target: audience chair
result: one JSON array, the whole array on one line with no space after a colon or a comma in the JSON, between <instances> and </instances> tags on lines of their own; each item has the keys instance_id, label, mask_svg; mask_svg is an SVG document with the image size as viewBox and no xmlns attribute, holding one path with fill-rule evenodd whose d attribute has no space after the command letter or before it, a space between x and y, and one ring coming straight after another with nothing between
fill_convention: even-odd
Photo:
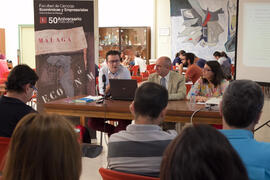
<instances>
[{"instance_id":1,"label":"audience chair","mask_svg":"<svg viewBox=\"0 0 270 180\"><path fill-rule=\"evenodd\" d=\"M149 64L151 65L147 65L147 71L154 70L155 69L155 65L157 64Z\"/></svg>"},{"instance_id":2,"label":"audience chair","mask_svg":"<svg viewBox=\"0 0 270 180\"><path fill-rule=\"evenodd\" d=\"M186 89L186 94L187 96L193 84L191 83L185 83Z\"/></svg>"},{"instance_id":3,"label":"audience chair","mask_svg":"<svg viewBox=\"0 0 270 180\"><path fill-rule=\"evenodd\" d=\"M137 76L139 68L139 65L135 65L131 68L130 72L131 70L131 75L133 76Z\"/></svg>"},{"instance_id":4,"label":"audience chair","mask_svg":"<svg viewBox=\"0 0 270 180\"><path fill-rule=\"evenodd\" d=\"M134 174L125 173L112 170L103 168L100 168L99 171L100 175L101 175L103 180L159 180L160 178L149 177L147 176L142 176Z\"/></svg>"},{"instance_id":5,"label":"audience chair","mask_svg":"<svg viewBox=\"0 0 270 180\"><path fill-rule=\"evenodd\" d=\"M155 64L149 64L151 65L147 65L147 71L150 75L151 74L156 72L155 66L157 65Z\"/></svg>"},{"instance_id":6,"label":"audience chair","mask_svg":"<svg viewBox=\"0 0 270 180\"><path fill-rule=\"evenodd\" d=\"M131 79L137 80L137 83L142 82L143 79L142 76L131 76Z\"/></svg>"},{"instance_id":7,"label":"audience chair","mask_svg":"<svg viewBox=\"0 0 270 180\"><path fill-rule=\"evenodd\" d=\"M3 75L2 79L1 77L0 80L0 84L2 84L6 82L9 74L9 70L8 72L4 72Z\"/></svg>"},{"instance_id":8,"label":"audience chair","mask_svg":"<svg viewBox=\"0 0 270 180\"><path fill-rule=\"evenodd\" d=\"M235 66L231 64L231 73L233 77L235 73Z\"/></svg>"},{"instance_id":9,"label":"audience chair","mask_svg":"<svg viewBox=\"0 0 270 180\"><path fill-rule=\"evenodd\" d=\"M2 170L4 165L4 161L6 153L7 153L8 147L10 140L10 138L6 137L0 137L0 173Z\"/></svg>"},{"instance_id":10,"label":"audience chair","mask_svg":"<svg viewBox=\"0 0 270 180\"><path fill-rule=\"evenodd\" d=\"M145 71L147 72L142 72L140 73L143 79L148 79L149 75L149 72Z\"/></svg>"}]
</instances>

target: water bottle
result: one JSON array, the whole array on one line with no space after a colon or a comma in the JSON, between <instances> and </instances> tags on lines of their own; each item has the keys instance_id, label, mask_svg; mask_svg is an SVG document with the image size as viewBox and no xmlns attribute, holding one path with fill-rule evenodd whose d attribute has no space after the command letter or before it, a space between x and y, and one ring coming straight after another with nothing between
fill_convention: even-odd
<instances>
[{"instance_id":1,"label":"water bottle","mask_svg":"<svg viewBox=\"0 0 270 180\"><path fill-rule=\"evenodd\" d=\"M195 109L196 100L196 96L194 92L192 92L190 98L190 105L193 111L194 107Z\"/></svg>"}]
</instances>

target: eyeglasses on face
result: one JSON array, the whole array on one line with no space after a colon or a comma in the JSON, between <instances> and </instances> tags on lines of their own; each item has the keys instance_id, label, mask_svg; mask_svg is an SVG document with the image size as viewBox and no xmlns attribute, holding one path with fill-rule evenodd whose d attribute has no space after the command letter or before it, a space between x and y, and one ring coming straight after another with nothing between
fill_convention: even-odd
<instances>
[{"instance_id":1,"label":"eyeglasses on face","mask_svg":"<svg viewBox=\"0 0 270 180\"><path fill-rule=\"evenodd\" d=\"M110 61L107 62L111 64L115 63L119 63L121 61L119 60L112 60Z\"/></svg>"}]
</instances>

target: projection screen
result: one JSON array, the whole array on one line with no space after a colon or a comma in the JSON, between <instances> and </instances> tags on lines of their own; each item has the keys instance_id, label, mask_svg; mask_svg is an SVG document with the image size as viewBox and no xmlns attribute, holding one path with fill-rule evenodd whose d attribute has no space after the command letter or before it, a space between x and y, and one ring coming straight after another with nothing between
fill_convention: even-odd
<instances>
[{"instance_id":1,"label":"projection screen","mask_svg":"<svg viewBox=\"0 0 270 180\"><path fill-rule=\"evenodd\" d=\"M270 0L238 0L238 23L237 40L236 63L236 79L248 79L260 82L266 83L270 83Z\"/></svg>"}]
</instances>

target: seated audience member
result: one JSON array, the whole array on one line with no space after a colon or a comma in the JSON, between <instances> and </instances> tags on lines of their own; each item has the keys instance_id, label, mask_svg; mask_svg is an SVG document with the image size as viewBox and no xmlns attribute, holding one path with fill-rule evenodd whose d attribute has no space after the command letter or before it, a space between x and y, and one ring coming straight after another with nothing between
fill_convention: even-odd
<instances>
[{"instance_id":1,"label":"seated audience member","mask_svg":"<svg viewBox=\"0 0 270 180\"><path fill-rule=\"evenodd\" d=\"M103 95L105 94L105 95L109 94L110 88L109 79L131 79L130 73L128 69L124 67L120 64L120 55L119 51L111 50L107 52L106 56L106 60L107 66L104 66L100 69L99 74L98 83L99 81L99 93ZM88 120L88 124L90 128L100 131L108 133L109 137L112 134L121 130L125 130L127 125L131 123L131 121L127 120L117 120L118 122L118 126L116 127L113 125L107 123L106 124L104 119L102 118L89 118ZM104 85L103 80L102 78L104 74L106 78L105 87L105 93L103 89Z\"/></svg>"},{"instance_id":2,"label":"seated audience member","mask_svg":"<svg viewBox=\"0 0 270 180\"><path fill-rule=\"evenodd\" d=\"M184 99L186 95L185 79L183 75L179 75L179 73L172 71L171 68L172 66L170 58L164 56L159 58L158 58L156 62L156 73L151 74L148 79L148 82L154 82L163 86L168 90L169 98L169 100L175 100Z\"/></svg>"},{"instance_id":3,"label":"seated audience member","mask_svg":"<svg viewBox=\"0 0 270 180\"><path fill-rule=\"evenodd\" d=\"M33 69L26 65L18 65L13 68L9 74L6 84L7 93L0 98L0 116L1 114L0 122L0 137L11 137L13 131L16 125L20 120L23 117L27 114L36 111L31 107L25 104L31 100L33 93L35 89L35 85L38 79L37 75Z\"/></svg>"},{"instance_id":4,"label":"seated audience member","mask_svg":"<svg viewBox=\"0 0 270 180\"><path fill-rule=\"evenodd\" d=\"M207 61L204 67L203 71L203 75L193 86L188 94L187 98L189 99L192 92L193 93L194 93L196 97L196 101L204 102L210 97L215 97L222 96L225 90L229 83L225 78L223 73L221 69L221 67L217 61Z\"/></svg>"},{"instance_id":5,"label":"seated audience member","mask_svg":"<svg viewBox=\"0 0 270 180\"><path fill-rule=\"evenodd\" d=\"M174 138L176 134L170 134L162 130L158 125L164 120L166 112L166 108L168 101L168 93L165 88L155 83L147 82L141 85L136 91L134 102L130 106L130 110L135 118L135 124L128 125L126 130L114 134L109 138L108 149L108 167L113 170L130 173L148 176L159 176L160 166L163 152L172 139Z\"/></svg>"},{"instance_id":6,"label":"seated audience member","mask_svg":"<svg viewBox=\"0 0 270 180\"><path fill-rule=\"evenodd\" d=\"M135 65L134 59L131 59L130 53L131 55L131 50L129 49L127 49L125 50L121 53L121 57L122 61L121 64L125 67L129 69L133 68L131 67Z\"/></svg>"},{"instance_id":7,"label":"seated audience member","mask_svg":"<svg viewBox=\"0 0 270 180\"><path fill-rule=\"evenodd\" d=\"M6 58L6 56L0 52L0 60L5 60Z\"/></svg>"},{"instance_id":8,"label":"seated audience member","mask_svg":"<svg viewBox=\"0 0 270 180\"><path fill-rule=\"evenodd\" d=\"M223 57L227 58L227 59L230 65L231 63L232 65L232 61L230 57L223 51L220 53L221 57Z\"/></svg>"},{"instance_id":9,"label":"seated audience member","mask_svg":"<svg viewBox=\"0 0 270 180\"><path fill-rule=\"evenodd\" d=\"M173 61L173 66L177 66L181 64L182 62L183 56L185 53L185 51L184 50L180 50L176 55L174 60Z\"/></svg>"},{"instance_id":10,"label":"seated audience member","mask_svg":"<svg viewBox=\"0 0 270 180\"><path fill-rule=\"evenodd\" d=\"M8 72L9 72L8 65L7 66L7 61L5 60L1 60L0 58L0 79L3 79L4 78L4 74Z\"/></svg>"},{"instance_id":11,"label":"seated audience member","mask_svg":"<svg viewBox=\"0 0 270 180\"><path fill-rule=\"evenodd\" d=\"M135 56L134 54L133 58L134 58L135 65L139 65L139 68L140 72L145 72L147 68L146 61L143 59L138 56L140 55Z\"/></svg>"},{"instance_id":12,"label":"seated audience member","mask_svg":"<svg viewBox=\"0 0 270 180\"><path fill-rule=\"evenodd\" d=\"M228 57L225 52L221 53L217 51L215 52L214 52L213 56L215 57L220 64L221 66L221 68L223 72L226 79L230 80L231 78L231 64L228 58Z\"/></svg>"},{"instance_id":13,"label":"seated audience member","mask_svg":"<svg viewBox=\"0 0 270 180\"><path fill-rule=\"evenodd\" d=\"M64 118L58 115L51 115L32 113L24 117L17 125L12 136L3 172L3 180L79 180L81 172L81 151L73 125Z\"/></svg>"},{"instance_id":14,"label":"seated audience member","mask_svg":"<svg viewBox=\"0 0 270 180\"><path fill-rule=\"evenodd\" d=\"M203 69L205 64L207 61L204 59L200 58L196 56L195 55L194 62L197 66L198 66Z\"/></svg>"},{"instance_id":15,"label":"seated audience member","mask_svg":"<svg viewBox=\"0 0 270 180\"><path fill-rule=\"evenodd\" d=\"M223 62L227 61L227 58L226 57L222 57L220 52L219 51L215 51L213 54L213 55L215 58L220 64L220 66Z\"/></svg>"},{"instance_id":16,"label":"seated audience member","mask_svg":"<svg viewBox=\"0 0 270 180\"><path fill-rule=\"evenodd\" d=\"M181 60L179 56L180 55L179 52L177 52L173 61L172 65L174 66L178 66L180 64Z\"/></svg>"},{"instance_id":17,"label":"seated audience member","mask_svg":"<svg viewBox=\"0 0 270 180\"><path fill-rule=\"evenodd\" d=\"M185 53L184 58L184 64L186 64L188 68L187 69L185 75L186 81L192 81L193 84L199 79L202 74L202 69L198 66L195 64L194 65L194 61L195 55L192 53ZM181 64L179 69L183 69L183 64L181 67Z\"/></svg>"},{"instance_id":18,"label":"seated audience member","mask_svg":"<svg viewBox=\"0 0 270 180\"><path fill-rule=\"evenodd\" d=\"M247 172L240 158L227 139L221 133L207 125L197 125L185 128L181 134L177 138L173 140L167 148L164 154L161 166L160 177L161 180L248 180Z\"/></svg>"},{"instance_id":19,"label":"seated audience member","mask_svg":"<svg viewBox=\"0 0 270 180\"><path fill-rule=\"evenodd\" d=\"M256 83L252 81L248 80L236 80L231 82L224 93L223 98L221 105L221 112L223 119L223 129L225 129L221 131L228 139L237 152L242 159L247 169L248 175L250 180L270 180L270 143L255 141L253 132L256 124L257 124L261 116L262 110L264 103L264 96L261 87Z\"/></svg>"}]
</instances>

